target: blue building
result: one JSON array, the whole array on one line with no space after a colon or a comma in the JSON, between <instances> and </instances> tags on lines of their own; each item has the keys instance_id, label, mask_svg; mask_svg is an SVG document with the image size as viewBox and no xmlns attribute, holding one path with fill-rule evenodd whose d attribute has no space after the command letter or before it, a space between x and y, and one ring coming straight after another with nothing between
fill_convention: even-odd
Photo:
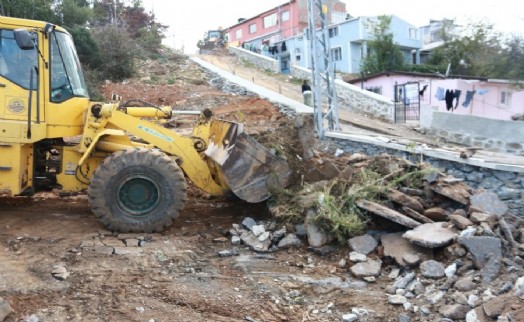
<instances>
[{"instance_id":1,"label":"blue building","mask_svg":"<svg viewBox=\"0 0 524 322\"><path fill-rule=\"evenodd\" d=\"M351 18L347 20L336 24L330 25L328 31L329 39L329 43L336 71L344 73L360 73L363 60L369 54L367 43L374 38L374 29L379 20L379 17L360 17L356 18ZM281 61L281 69L283 73L289 72L290 65L297 65L306 68L310 68L311 61L310 56L311 49L306 29L305 32L277 43L278 53L269 55L276 58ZM416 64L420 64L420 51L423 46L423 39L419 29L413 25L395 16L391 16L390 30L394 36L394 41L404 54L407 63Z\"/></svg>"}]
</instances>

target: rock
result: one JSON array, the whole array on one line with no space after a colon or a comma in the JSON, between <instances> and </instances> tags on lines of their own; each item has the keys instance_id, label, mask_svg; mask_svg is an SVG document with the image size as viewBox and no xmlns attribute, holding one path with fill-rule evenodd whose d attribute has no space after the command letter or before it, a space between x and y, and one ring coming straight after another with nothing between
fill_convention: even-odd
<instances>
[{"instance_id":1,"label":"rock","mask_svg":"<svg viewBox=\"0 0 524 322\"><path fill-rule=\"evenodd\" d=\"M368 319L369 314L368 310L367 310L363 308L354 307L356 308L352 308L352 313L357 315L357 316L360 320L365 321Z\"/></svg>"},{"instance_id":2,"label":"rock","mask_svg":"<svg viewBox=\"0 0 524 322\"><path fill-rule=\"evenodd\" d=\"M421 273L424 277L436 279L441 278L445 276L445 269L444 267L441 263L434 260L429 260L421 263L420 267L421 271Z\"/></svg>"},{"instance_id":3,"label":"rock","mask_svg":"<svg viewBox=\"0 0 524 322\"><path fill-rule=\"evenodd\" d=\"M107 255L111 255L114 253L114 249L113 247L101 246L95 246L93 249L94 253L99 254Z\"/></svg>"},{"instance_id":4,"label":"rock","mask_svg":"<svg viewBox=\"0 0 524 322\"><path fill-rule=\"evenodd\" d=\"M353 251L354 252L350 252L349 256L349 260L353 262L364 262L367 260L367 256Z\"/></svg>"},{"instance_id":5,"label":"rock","mask_svg":"<svg viewBox=\"0 0 524 322\"><path fill-rule=\"evenodd\" d=\"M218 255L221 257L225 257L238 256L239 254L238 249L235 247L234 247L230 250L223 250L218 252Z\"/></svg>"},{"instance_id":6,"label":"rock","mask_svg":"<svg viewBox=\"0 0 524 322\"><path fill-rule=\"evenodd\" d=\"M482 305L484 311L487 316L492 318L496 318L503 313L506 306L507 305L511 305L511 295L507 294L492 299L488 301Z\"/></svg>"},{"instance_id":7,"label":"rock","mask_svg":"<svg viewBox=\"0 0 524 322\"><path fill-rule=\"evenodd\" d=\"M261 235L266 232L265 227L264 225L255 225L253 226L252 226L251 230L255 236L259 237Z\"/></svg>"},{"instance_id":8,"label":"rock","mask_svg":"<svg viewBox=\"0 0 524 322\"><path fill-rule=\"evenodd\" d=\"M469 217L468 216L467 212L463 209L457 209L451 214L455 216L460 216L465 218Z\"/></svg>"},{"instance_id":9,"label":"rock","mask_svg":"<svg viewBox=\"0 0 524 322\"><path fill-rule=\"evenodd\" d=\"M440 290L444 290L445 291L449 290L458 279L458 277L456 276L450 276L452 277L447 277L444 283L442 283L439 287Z\"/></svg>"},{"instance_id":10,"label":"rock","mask_svg":"<svg viewBox=\"0 0 524 322\"><path fill-rule=\"evenodd\" d=\"M370 276L378 276L380 273L381 266L382 262L379 260L372 260L368 259L368 261L360 263L358 263L354 265L350 268L351 273L360 278Z\"/></svg>"},{"instance_id":11,"label":"rock","mask_svg":"<svg viewBox=\"0 0 524 322\"><path fill-rule=\"evenodd\" d=\"M398 322L411 322L410 316L405 313L401 313L398 317Z\"/></svg>"},{"instance_id":12,"label":"rock","mask_svg":"<svg viewBox=\"0 0 524 322\"><path fill-rule=\"evenodd\" d=\"M295 234L299 237L305 237L307 236L307 232L304 224L299 224L295 225Z\"/></svg>"},{"instance_id":13,"label":"rock","mask_svg":"<svg viewBox=\"0 0 524 322\"><path fill-rule=\"evenodd\" d=\"M471 294L468 296L467 303L471 308L476 307L479 301L479 297L478 296L474 294Z\"/></svg>"},{"instance_id":14,"label":"rock","mask_svg":"<svg viewBox=\"0 0 524 322\"><path fill-rule=\"evenodd\" d=\"M420 225L420 223L400 213L389 208L383 206L376 203L365 200L357 200L356 203L357 206L369 212L392 221L399 224L410 228L414 228Z\"/></svg>"},{"instance_id":15,"label":"rock","mask_svg":"<svg viewBox=\"0 0 524 322\"><path fill-rule=\"evenodd\" d=\"M348 243L352 250L353 250L358 253L365 255L367 255L373 251L378 245L378 243L376 239L369 235L364 235L356 237L355 237L348 240Z\"/></svg>"},{"instance_id":16,"label":"rock","mask_svg":"<svg viewBox=\"0 0 524 322\"><path fill-rule=\"evenodd\" d=\"M417 254L405 254L402 258L405 264L410 267L414 267L418 265L420 263L421 259L419 255Z\"/></svg>"},{"instance_id":17,"label":"rock","mask_svg":"<svg viewBox=\"0 0 524 322\"><path fill-rule=\"evenodd\" d=\"M256 221L253 219L249 217L246 217L242 222L242 226L246 229L250 230L251 232L253 225L254 227L256 225Z\"/></svg>"},{"instance_id":18,"label":"rock","mask_svg":"<svg viewBox=\"0 0 524 322\"><path fill-rule=\"evenodd\" d=\"M463 247L455 243L451 245L446 248L446 252L448 253L450 257L455 258L461 257L465 256L467 252L466 251Z\"/></svg>"},{"instance_id":19,"label":"rock","mask_svg":"<svg viewBox=\"0 0 524 322\"><path fill-rule=\"evenodd\" d=\"M407 300L404 296L396 294L394 295L388 295L388 303L395 305L402 305L407 302Z\"/></svg>"},{"instance_id":20,"label":"rock","mask_svg":"<svg viewBox=\"0 0 524 322\"><path fill-rule=\"evenodd\" d=\"M468 304L468 300L466 296L462 293L457 291L455 291L452 295L451 297L453 301L457 304L467 305Z\"/></svg>"},{"instance_id":21,"label":"rock","mask_svg":"<svg viewBox=\"0 0 524 322\"><path fill-rule=\"evenodd\" d=\"M287 231L285 226L280 229L273 232L273 240L275 241L279 241L286 236ZM296 237L296 234L295 235Z\"/></svg>"},{"instance_id":22,"label":"rock","mask_svg":"<svg viewBox=\"0 0 524 322\"><path fill-rule=\"evenodd\" d=\"M470 219L473 223L477 223L477 224L485 222L495 222L497 217L494 215L489 215L484 213L478 212L474 212L470 215Z\"/></svg>"},{"instance_id":23,"label":"rock","mask_svg":"<svg viewBox=\"0 0 524 322\"><path fill-rule=\"evenodd\" d=\"M402 233L392 233L390 234L385 234L381 236L381 242L384 249L384 255L388 257L394 258L399 265L406 266L403 257L409 254L416 255L422 258L432 258L432 250L410 243L407 239L402 238Z\"/></svg>"},{"instance_id":24,"label":"rock","mask_svg":"<svg viewBox=\"0 0 524 322\"><path fill-rule=\"evenodd\" d=\"M410 272L405 276L401 278L400 278L394 283L394 287L397 289L405 289L407 286L416 276L415 272Z\"/></svg>"},{"instance_id":25,"label":"rock","mask_svg":"<svg viewBox=\"0 0 524 322\"><path fill-rule=\"evenodd\" d=\"M4 321L8 315L9 316L12 312L14 312L10 305L6 300L1 297L0 298L0 321Z\"/></svg>"},{"instance_id":26,"label":"rock","mask_svg":"<svg viewBox=\"0 0 524 322\"><path fill-rule=\"evenodd\" d=\"M145 251L140 247L114 247L113 249L114 251L112 252L116 255L132 255L137 256L143 253Z\"/></svg>"},{"instance_id":27,"label":"rock","mask_svg":"<svg viewBox=\"0 0 524 322\"><path fill-rule=\"evenodd\" d=\"M67 279L68 278L70 274L64 266L55 266L55 268L51 271L53 277L59 280L63 281Z\"/></svg>"},{"instance_id":28,"label":"rock","mask_svg":"<svg viewBox=\"0 0 524 322\"><path fill-rule=\"evenodd\" d=\"M469 311L468 312L465 318L466 322L479 322L481 321L477 318L477 314L475 310L474 309Z\"/></svg>"},{"instance_id":29,"label":"rock","mask_svg":"<svg viewBox=\"0 0 524 322\"><path fill-rule=\"evenodd\" d=\"M434 304L434 305L440 302L444 296L446 292L439 290L437 291L436 291L426 295L426 297L429 303Z\"/></svg>"},{"instance_id":30,"label":"rock","mask_svg":"<svg viewBox=\"0 0 524 322\"><path fill-rule=\"evenodd\" d=\"M467 218L464 217L459 215L450 215L450 221L458 228L462 230L467 228L468 226L472 226L473 224L473 222Z\"/></svg>"},{"instance_id":31,"label":"rock","mask_svg":"<svg viewBox=\"0 0 524 322\"><path fill-rule=\"evenodd\" d=\"M235 245L239 245L241 241L240 237L238 236L232 236L231 239L231 244Z\"/></svg>"},{"instance_id":32,"label":"rock","mask_svg":"<svg viewBox=\"0 0 524 322\"><path fill-rule=\"evenodd\" d=\"M448 228L443 226L443 223L437 222L435 223L423 224L418 227L403 234L402 237L407 239L413 243L417 244L424 247L433 248L444 246L450 244L458 236L455 232Z\"/></svg>"},{"instance_id":33,"label":"rock","mask_svg":"<svg viewBox=\"0 0 524 322\"><path fill-rule=\"evenodd\" d=\"M441 208L436 207L434 208L430 208L425 210L423 214L425 217L429 218L434 221L444 221L448 220L448 216L445 210Z\"/></svg>"},{"instance_id":34,"label":"rock","mask_svg":"<svg viewBox=\"0 0 524 322\"><path fill-rule=\"evenodd\" d=\"M505 214L509 210L506 204L500 200L498 196L494 193L490 192L483 192L478 194L473 195L470 199L470 207L471 207L487 214L495 215L499 217Z\"/></svg>"},{"instance_id":35,"label":"rock","mask_svg":"<svg viewBox=\"0 0 524 322\"><path fill-rule=\"evenodd\" d=\"M476 235L477 229L474 227L469 227L466 229L461 231L459 235L459 237L472 237Z\"/></svg>"},{"instance_id":36,"label":"rock","mask_svg":"<svg viewBox=\"0 0 524 322\"><path fill-rule=\"evenodd\" d=\"M423 212L424 210L423 206L422 206L418 200L397 190L393 189L388 189L387 193L387 197L392 201L401 205L401 206L409 208L419 213Z\"/></svg>"},{"instance_id":37,"label":"rock","mask_svg":"<svg viewBox=\"0 0 524 322\"><path fill-rule=\"evenodd\" d=\"M460 279L454 284L454 288L458 290L458 291L467 292L468 292L476 288L477 286L478 285L474 282L472 277L465 277Z\"/></svg>"},{"instance_id":38,"label":"rock","mask_svg":"<svg viewBox=\"0 0 524 322\"><path fill-rule=\"evenodd\" d=\"M357 320L358 318L359 317L355 314L344 314L342 317L343 321L346 322L352 322Z\"/></svg>"},{"instance_id":39,"label":"rock","mask_svg":"<svg viewBox=\"0 0 524 322\"><path fill-rule=\"evenodd\" d=\"M278 244L278 247L283 249L293 247L300 247L302 244L301 240L294 234L288 234L288 235L281 239Z\"/></svg>"},{"instance_id":40,"label":"rock","mask_svg":"<svg viewBox=\"0 0 524 322\"><path fill-rule=\"evenodd\" d=\"M457 265L458 264L454 263L445 268L445 275L448 277L454 276L456 273L457 269Z\"/></svg>"},{"instance_id":41,"label":"rock","mask_svg":"<svg viewBox=\"0 0 524 322\"><path fill-rule=\"evenodd\" d=\"M484 282L491 282L498 274L501 264L502 252L500 239L493 237L480 236L476 237L462 237L457 240L462 245L467 248L477 268L481 269L481 274Z\"/></svg>"},{"instance_id":42,"label":"rock","mask_svg":"<svg viewBox=\"0 0 524 322\"><path fill-rule=\"evenodd\" d=\"M314 222L315 215L314 211L309 211L306 217L305 226L306 231L308 239L308 242L311 247L320 247L329 243L333 240L333 236L323 231L315 221Z\"/></svg>"},{"instance_id":43,"label":"rock","mask_svg":"<svg viewBox=\"0 0 524 322\"><path fill-rule=\"evenodd\" d=\"M518 297L523 298L524 298L524 276L522 276L518 278L513 289L513 294Z\"/></svg>"},{"instance_id":44,"label":"rock","mask_svg":"<svg viewBox=\"0 0 524 322\"><path fill-rule=\"evenodd\" d=\"M376 282L376 278L373 276L365 276L367 277L363 277L362 279L367 282L371 283Z\"/></svg>"},{"instance_id":45,"label":"rock","mask_svg":"<svg viewBox=\"0 0 524 322\"><path fill-rule=\"evenodd\" d=\"M388 276L388 278L392 279L396 279L398 277L400 273L400 269L396 268L393 268Z\"/></svg>"},{"instance_id":46,"label":"rock","mask_svg":"<svg viewBox=\"0 0 524 322\"><path fill-rule=\"evenodd\" d=\"M270 232L266 231L264 232L258 236L259 241L263 242L269 238L270 236Z\"/></svg>"},{"instance_id":47,"label":"rock","mask_svg":"<svg viewBox=\"0 0 524 322\"><path fill-rule=\"evenodd\" d=\"M460 320L465 319L466 316L469 310L469 307L465 305L457 304L453 304L451 305L446 305L441 308L440 312L446 317L455 320Z\"/></svg>"},{"instance_id":48,"label":"rock","mask_svg":"<svg viewBox=\"0 0 524 322\"><path fill-rule=\"evenodd\" d=\"M247 246L254 251L259 252L268 252L271 241L268 239L264 241L259 241L257 236L256 236L251 232L245 232L247 233L243 233L240 237L243 243Z\"/></svg>"}]
</instances>

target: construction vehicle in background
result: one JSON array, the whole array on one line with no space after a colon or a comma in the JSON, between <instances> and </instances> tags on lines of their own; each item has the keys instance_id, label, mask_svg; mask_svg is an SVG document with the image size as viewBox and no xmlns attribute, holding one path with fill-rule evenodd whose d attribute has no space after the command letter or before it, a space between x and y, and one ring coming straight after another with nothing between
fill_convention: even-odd
<instances>
[{"instance_id":1,"label":"construction vehicle in background","mask_svg":"<svg viewBox=\"0 0 524 322\"><path fill-rule=\"evenodd\" d=\"M220 29L216 30L210 30L205 33L203 39L198 41L197 46L199 49L199 54L210 54L217 50L225 47L227 43L226 35L223 30Z\"/></svg>"},{"instance_id":2,"label":"construction vehicle in background","mask_svg":"<svg viewBox=\"0 0 524 322\"><path fill-rule=\"evenodd\" d=\"M63 193L73 193L87 189L89 205L102 224L110 230L124 232L158 232L170 225L182 210L186 199L186 178L203 191L212 195L223 196L232 193L248 202L261 202L269 197L268 187L285 187L288 183L291 172L286 162L277 157L244 132L242 124L214 119L211 110L207 109L200 113L190 134L184 135L162 126L161 119L170 120L173 116L172 107L143 106L115 101L108 103L98 103L90 101L81 68L71 36L63 28L43 22L5 17L0 17L0 195L29 195L41 190L58 189Z\"/></svg>"}]
</instances>

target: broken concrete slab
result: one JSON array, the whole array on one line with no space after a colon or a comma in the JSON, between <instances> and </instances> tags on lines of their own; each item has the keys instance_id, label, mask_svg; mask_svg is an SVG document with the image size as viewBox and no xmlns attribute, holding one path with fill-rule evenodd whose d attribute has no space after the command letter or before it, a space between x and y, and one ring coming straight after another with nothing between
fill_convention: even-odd
<instances>
[{"instance_id":1,"label":"broken concrete slab","mask_svg":"<svg viewBox=\"0 0 524 322\"><path fill-rule=\"evenodd\" d=\"M368 259L368 261L355 264L350 269L351 273L357 277L362 278L372 276L378 276L380 273L381 266L382 262L379 260L374 260Z\"/></svg>"},{"instance_id":2,"label":"broken concrete slab","mask_svg":"<svg viewBox=\"0 0 524 322\"><path fill-rule=\"evenodd\" d=\"M468 190L469 187L462 183L458 182L451 185L445 185L439 184L431 186L431 190L436 193L443 196L460 203L464 205L469 205L469 201L471 196Z\"/></svg>"},{"instance_id":3,"label":"broken concrete slab","mask_svg":"<svg viewBox=\"0 0 524 322\"><path fill-rule=\"evenodd\" d=\"M411 254L412 255L416 255L424 259L432 258L433 253L431 249L425 248L414 244L410 242L406 239L402 238L402 232L397 233L385 234L381 236L381 242L384 249L384 255L393 258L400 266L407 266L407 264L404 260L404 256Z\"/></svg>"},{"instance_id":4,"label":"broken concrete slab","mask_svg":"<svg viewBox=\"0 0 524 322\"><path fill-rule=\"evenodd\" d=\"M402 209L406 215L422 223L432 223L435 222L431 219L410 208L406 207L402 207Z\"/></svg>"},{"instance_id":5,"label":"broken concrete slab","mask_svg":"<svg viewBox=\"0 0 524 322\"><path fill-rule=\"evenodd\" d=\"M408 231L401 236L407 239L411 242L424 247L433 248L444 246L449 244L455 240L455 238L459 235L449 228L444 226L445 223L438 222L436 223L432 223L424 224L412 230Z\"/></svg>"},{"instance_id":6,"label":"broken concrete slab","mask_svg":"<svg viewBox=\"0 0 524 322\"><path fill-rule=\"evenodd\" d=\"M477 236L475 237L461 237L457 240L460 244L467 248L472 257L474 264L480 269L483 282L488 283L492 281L498 276L501 266L502 251L500 239L494 237L484 236Z\"/></svg>"},{"instance_id":7,"label":"broken concrete slab","mask_svg":"<svg viewBox=\"0 0 524 322\"><path fill-rule=\"evenodd\" d=\"M503 202L499 198L495 193L489 192L483 192L478 194L473 195L470 199L471 207L481 212L499 217L505 214L508 210L508 206Z\"/></svg>"},{"instance_id":8,"label":"broken concrete slab","mask_svg":"<svg viewBox=\"0 0 524 322\"><path fill-rule=\"evenodd\" d=\"M497 217L496 215L492 215L479 212L473 212L470 216L470 220L475 223L479 224L483 222L488 222L488 223L496 221Z\"/></svg>"},{"instance_id":9,"label":"broken concrete slab","mask_svg":"<svg viewBox=\"0 0 524 322\"><path fill-rule=\"evenodd\" d=\"M373 251L378 245L378 244L377 240L370 235L365 235L354 237L348 240L348 243L352 250L353 250L358 253L365 255L367 255Z\"/></svg>"},{"instance_id":10,"label":"broken concrete slab","mask_svg":"<svg viewBox=\"0 0 524 322\"><path fill-rule=\"evenodd\" d=\"M412 209L417 212L423 212L424 208L423 207L418 200L397 190L393 189L388 189L387 194L387 196L390 200L403 206L403 207L407 207Z\"/></svg>"},{"instance_id":11,"label":"broken concrete slab","mask_svg":"<svg viewBox=\"0 0 524 322\"><path fill-rule=\"evenodd\" d=\"M389 208L383 206L376 203L365 200L357 200L356 205L361 208L369 212L379 216L390 220L399 224L410 228L414 228L422 224L400 213Z\"/></svg>"},{"instance_id":12,"label":"broken concrete slab","mask_svg":"<svg viewBox=\"0 0 524 322\"><path fill-rule=\"evenodd\" d=\"M447 212L443 209L438 207L434 207L432 208L426 209L423 214L425 216L429 218L434 221L446 221L448 220L448 216Z\"/></svg>"}]
</instances>

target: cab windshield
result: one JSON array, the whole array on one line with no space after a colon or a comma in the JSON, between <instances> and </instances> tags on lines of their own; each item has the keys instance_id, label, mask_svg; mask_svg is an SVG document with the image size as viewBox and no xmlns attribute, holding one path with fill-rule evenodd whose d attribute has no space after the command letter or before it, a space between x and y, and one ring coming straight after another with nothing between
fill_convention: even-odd
<instances>
[{"instance_id":1,"label":"cab windshield","mask_svg":"<svg viewBox=\"0 0 524 322\"><path fill-rule=\"evenodd\" d=\"M50 44L51 88L51 102L61 102L73 97L89 97L80 63L71 36L65 33L56 31L51 33Z\"/></svg>"}]
</instances>

